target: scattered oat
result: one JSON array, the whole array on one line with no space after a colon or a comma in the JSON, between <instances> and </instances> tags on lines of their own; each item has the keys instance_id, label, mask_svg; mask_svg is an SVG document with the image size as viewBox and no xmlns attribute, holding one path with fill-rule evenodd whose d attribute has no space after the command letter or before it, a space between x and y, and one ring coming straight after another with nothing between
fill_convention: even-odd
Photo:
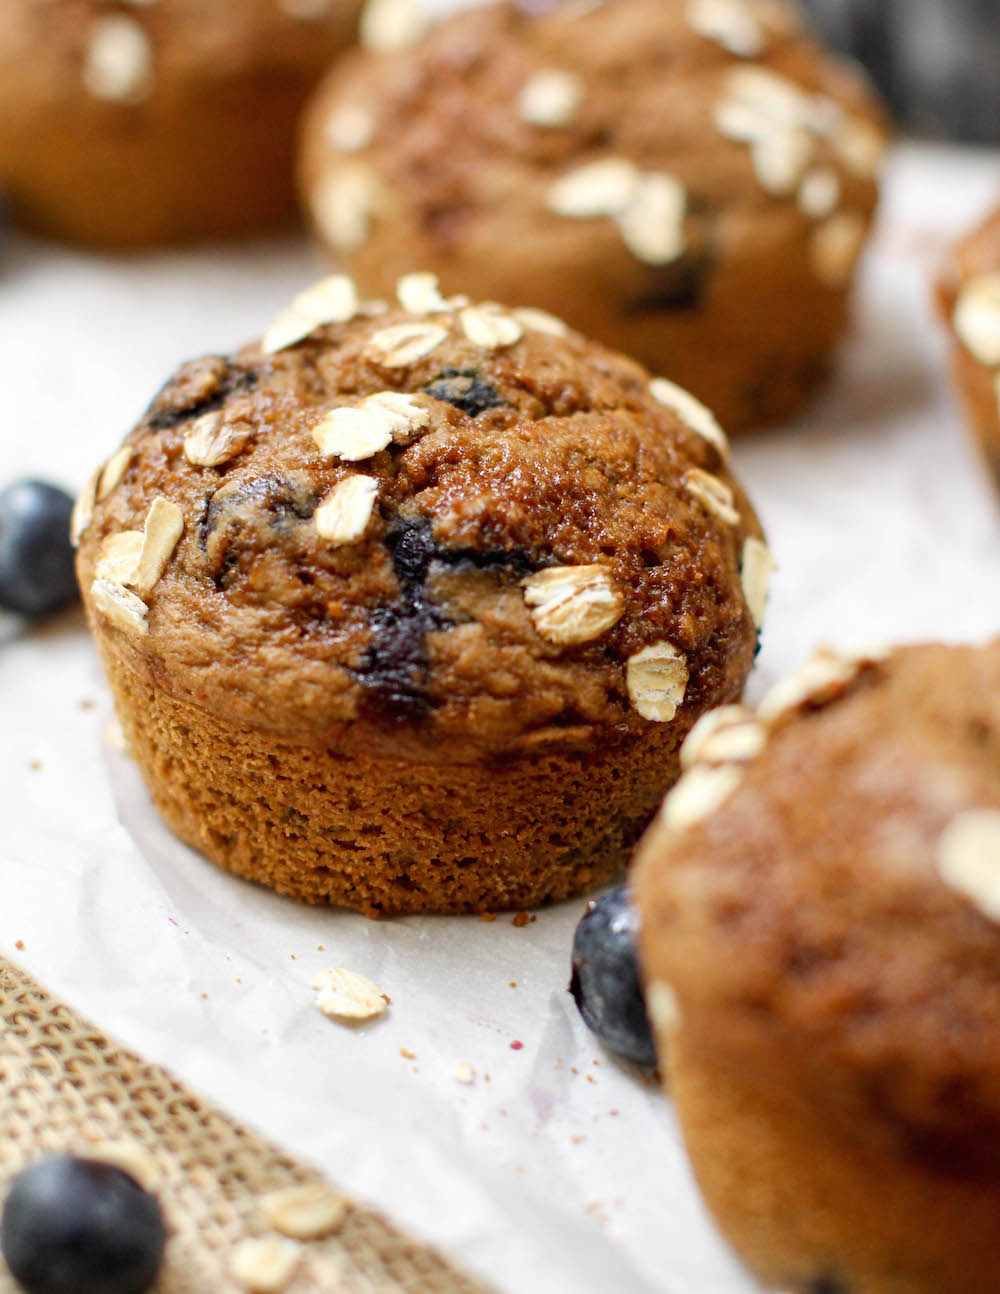
<instances>
[{"instance_id":1,"label":"scattered oat","mask_svg":"<svg viewBox=\"0 0 1000 1294\"><path fill-rule=\"evenodd\" d=\"M767 545L755 537L748 537L744 543L742 555L740 576L743 593L755 627L760 629L763 623L771 576L775 568L775 561Z\"/></svg>"},{"instance_id":2,"label":"scattered oat","mask_svg":"<svg viewBox=\"0 0 1000 1294\"><path fill-rule=\"evenodd\" d=\"M499 307L482 305L467 307L461 311L459 318L462 329L467 339L476 345L489 349L500 349L516 343L523 335L522 325L515 318L502 312Z\"/></svg>"},{"instance_id":3,"label":"scattered oat","mask_svg":"<svg viewBox=\"0 0 1000 1294\"><path fill-rule=\"evenodd\" d=\"M369 0L361 16L359 34L360 44L372 52L385 53L405 48L414 44L423 36L427 26L427 22L422 6L414 0Z\"/></svg>"},{"instance_id":4,"label":"scattered oat","mask_svg":"<svg viewBox=\"0 0 1000 1294\"><path fill-rule=\"evenodd\" d=\"M263 354L275 354L303 340L321 326L313 316L301 314L289 308L278 315L268 329L261 341L261 350Z\"/></svg>"},{"instance_id":5,"label":"scattered oat","mask_svg":"<svg viewBox=\"0 0 1000 1294\"><path fill-rule=\"evenodd\" d=\"M130 16L111 14L96 19L91 26L84 58L83 79L86 88L95 98L115 102L135 104L146 98L152 90L154 65L152 45L142 26Z\"/></svg>"},{"instance_id":6,"label":"scattered oat","mask_svg":"<svg viewBox=\"0 0 1000 1294\"><path fill-rule=\"evenodd\" d=\"M261 1202L264 1213L271 1225L283 1235L296 1240L312 1240L324 1238L339 1229L347 1213L347 1201L322 1182L288 1188L265 1196Z\"/></svg>"},{"instance_id":7,"label":"scattered oat","mask_svg":"<svg viewBox=\"0 0 1000 1294\"><path fill-rule=\"evenodd\" d=\"M542 69L534 74L524 86L519 97L518 106L521 118L530 124L546 128L560 128L570 124L583 97L584 87L579 77L571 72L555 69Z\"/></svg>"},{"instance_id":8,"label":"scattered oat","mask_svg":"<svg viewBox=\"0 0 1000 1294\"><path fill-rule=\"evenodd\" d=\"M852 172L860 178L874 180L880 175L889 143L884 134L865 118L853 117L843 122L832 134L832 144L836 154Z\"/></svg>"},{"instance_id":9,"label":"scattered oat","mask_svg":"<svg viewBox=\"0 0 1000 1294\"><path fill-rule=\"evenodd\" d=\"M684 253L686 245L684 226L687 208L687 193L685 187L673 176L664 172L649 172L639 176L622 211L617 218L624 242L637 259L654 266L672 263Z\"/></svg>"},{"instance_id":10,"label":"scattered oat","mask_svg":"<svg viewBox=\"0 0 1000 1294\"><path fill-rule=\"evenodd\" d=\"M475 1083L476 1079L476 1071L474 1067L470 1062L462 1060L457 1062L454 1069L454 1078L457 1083L465 1085L471 1085Z\"/></svg>"},{"instance_id":11,"label":"scattered oat","mask_svg":"<svg viewBox=\"0 0 1000 1294\"><path fill-rule=\"evenodd\" d=\"M326 277L298 294L294 299L290 308L282 312L273 323L262 340L261 348L264 354L276 353L304 339L319 327L336 322L348 322L361 312L356 286L348 275L335 274Z\"/></svg>"},{"instance_id":12,"label":"scattered oat","mask_svg":"<svg viewBox=\"0 0 1000 1294\"><path fill-rule=\"evenodd\" d=\"M183 533L184 527L183 512L179 506L161 496L156 496L151 506L145 521L141 554L134 574L129 583L141 597L145 598L160 579Z\"/></svg>"},{"instance_id":13,"label":"scattered oat","mask_svg":"<svg viewBox=\"0 0 1000 1294\"><path fill-rule=\"evenodd\" d=\"M991 921L1000 922L1000 808L984 808L965 811L954 817L942 834L938 844L937 859L938 871L945 883L965 896Z\"/></svg>"},{"instance_id":14,"label":"scattered oat","mask_svg":"<svg viewBox=\"0 0 1000 1294\"><path fill-rule=\"evenodd\" d=\"M15 948L19 951L23 951L25 948L25 944L22 939L18 939L15 944Z\"/></svg>"},{"instance_id":15,"label":"scattered oat","mask_svg":"<svg viewBox=\"0 0 1000 1294\"><path fill-rule=\"evenodd\" d=\"M550 209L562 216L578 219L586 219L619 215L627 205L640 175L634 164L624 158L611 157L585 164L563 175L553 183L548 192L546 202Z\"/></svg>"},{"instance_id":16,"label":"scattered oat","mask_svg":"<svg viewBox=\"0 0 1000 1294\"><path fill-rule=\"evenodd\" d=\"M675 1033L681 1022L681 1011L675 990L664 981L654 981L649 987L645 998L650 1018L656 1030L664 1034Z\"/></svg>"},{"instance_id":17,"label":"scattered oat","mask_svg":"<svg viewBox=\"0 0 1000 1294\"><path fill-rule=\"evenodd\" d=\"M386 1010L389 1003L385 994L366 976L341 968L330 968L319 973L311 982L310 987L317 991L316 1006L328 1017L341 1020L364 1020L380 1015Z\"/></svg>"},{"instance_id":18,"label":"scattered oat","mask_svg":"<svg viewBox=\"0 0 1000 1294\"><path fill-rule=\"evenodd\" d=\"M468 304L468 298L463 296L446 298L440 293L438 279L435 274L427 272L416 272L405 275L398 280L396 290L399 302L403 309L410 313L421 315L438 312L448 312Z\"/></svg>"},{"instance_id":19,"label":"scattered oat","mask_svg":"<svg viewBox=\"0 0 1000 1294\"><path fill-rule=\"evenodd\" d=\"M812 137L803 129L792 127L772 130L752 142L751 155L757 179L764 190L777 196L785 196L796 191L815 156L815 146Z\"/></svg>"},{"instance_id":20,"label":"scattered oat","mask_svg":"<svg viewBox=\"0 0 1000 1294\"><path fill-rule=\"evenodd\" d=\"M143 531L124 531L107 535L102 542L95 568L95 577L125 585L132 584L135 578L144 540Z\"/></svg>"},{"instance_id":21,"label":"scattered oat","mask_svg":"<svg viewBox=\"0 0 1000 1294\"><path fill-rule=\"evenodd\" d=\"M365 398L356 406L345 406L330 411L311 429L313 440L324 454L347 461L359 461L379 452L395 440L404 441L412 433L426 426L431 414L408 394L386 391Z\"/></svg>"},{"instance_id":22,"label":"scattered oat","mask_svg":"<svg viewBox=\"0 0 1000 1294\"><path fill-rule=\"evenodd\" d=\"M406 322L385 328L372 335L369 345L379 353L379 361L386 367L406 367L429 354L448 338L448 329L436 324L419 322Z\"/></svg>"},{"instance_id":23,"label":"scattered oat","mask_svg":"<svg viewBox=\"0 0 1000 1294\"><path fill-rule=\"evenodd\" d=\"M650 393L660 403L671 409L689 429L708 441L725 459L729 452L729 444L725 433L710 410L699 400L681 387L665 378L654 378L650 383Z\"/></svg>"},{"instance_id":24,"label":"scattered oat","mask_svg":"<svg viewBox=\"0 0 1000 1294\"><path fill-rule=\"evenodd\" d=\"M375 478L358 474L343 479L335 486L319 505L314 514L314 521L318 534L335 546L354 541L362 536L370 521L378 493L378 482Z\"/></svg>"},{"instance_id":25,"label":"scattered oat","mask_svg":"<svg viewBox=\"0 0 1000 1294\"><path fill-rule=\"evenodd\" d=\"M148 632L147 614L149 609L141 599L118 583L107 579L96 578L91 585L91 595L95 608L116 627L128 633L143 636Z\"/></svg>"},{"instance_id":26,"label":"scattered oat","mask_svg":"<svg viewBox=\"0 0 1000 1294\"><path fill-rule=\"evenodd\" d=\"M798 204L804 214L813 219L823 219L835 211L840 200L841 190L840 180L835 170L829 167L821 167L810 171L803 177L798 193Z\"/></svg>"},{"instance_id":27,"label":"scattered oat","mask_svg":"<svg viewBox=\"0 0 1000 1294\"><path fill-rule=\"evenodd\" d=\"M71 515L70 532L71 541L74 546L78 545L82 536L93 520L98 485L103 469L99 467L91 474L77 498Z\"/></svg>"},{"instance_id":28,"label":"scattered oat","mask_svg":"<svg viewBox=\"0 0 1000 1294\"><path fill-rule=\"evenodd\" d=\"M689 0L686 11L687 22L694 31L708 39L714 40L729 52L739 57L754 58L762 54L766 47L764 32L750 4L745 0Z\"/></svg>"},{"instance_id":29,"label":"scattered oat","mask_svg":"<svg viewBox=\"0 0 1000 1294\"><path fill-rule=\"evenodd\" d=\"M529 913L521 911L515 914L512 919L512 925L517 928L523 928L533 923L537 920L536 914ZM510 987L516 987L516 983L512 983Z\"/></svg>"},{"instance_id":30,"label":"scattered oat","mask_svg":"<svg viewBox=\"0 0 1000 1294\"><path fill-rule=\"evenodd\" d=\"M374 172L361 162L350 162L338 166L326 174L310 194L309 204L313 218L323 238L339 251L348 251L359 247L367 237L371 221L381 202L381 184Z\"/></svg>"},{"instance_id":31,"label":"scattered oat","mask_svg":"<svg viewBox=\"0 0 1000 1294\"><path fill-rule=\"evenodd\" d=\"M373 115L368 109L352 104L345 104L337 107L328 117L323 132L326 143L332 148L341 152L355 152L366 148L372 141L375 131L375 120Z\"/></svg>"},{"instance_id":32,"label":"scattered oat","mask_svg":"<svg viewBox=\"0 0 1000 1294\"><path fill-rule=\"evenodd\" d=\"M405 1048L400 1048L399 1051L402 1058L410 1060L416 1059L416 1055L412 1050Z\"/></svg>"},{"instance_id":33,"label":"scattered oat","mask_svg":"<svg viewBox=\"0 0 1000 1294\"><path fill-rule=\"evenodd\" d=\"M755 721L752 713L742 705L721 706L703 715L692 728L682 746L680 754L681 768L687 770L698 764L735 763L747 762L763 750L766 739L766 732L762 724Z\"/></svg>"},{"instance_id":34,"label":"scattered oat","mask_svg":"<svg viewBox=\"0 0 1000 1294\"><path fill-rule=\"evenodd\" d=\"M1000 365L1000 271L973 277L961 288L953 315L954 328L961 341L979 362L992 366Z\"/></svg>"},{"instance_id":35,"label":"scattered oat","mask_svg":"<svg viewBox=\"0 0 1000 1294\"><path fill-rule=\"evenodd\" d=\"M771 689L758 706L757 714L762 720L771 721L788 712L806 705L822 706L837 698L857 675L865 662L865 657L854 655L840 655L827 651L818 653Z\"/></svg>"},{"instance_id":36,"label":"scattered oat","mask_svg":"<svg viewBox=\"0 0 1000 1294\"><path fill-rule=\"evenodd\" d=\"M251 1294L279 1294L291 1281L301 1257L301 1248L295 1241L282 1237L267 1236L258 1238L247 1238L237 1243L230 1254L229 1263L229 1272L234 1281Z\"/></svg>"},{"instance_id":37,"label":"scattered oat","mask_svg":"<svg viewBox=\"0 0 1000 1294\"><path fill-rule=\"evenodd\" d=\"M321 325L339 322L348 322L358 314L360 309L356 285L350 276L338 273L326 276L297 294L292 303L292 309L300 314L311 316Z\"/></svg>"},{"instance_id":38,"label":"scattered oat","mask_svg":"<svg viewBox=\"0 0 1000 1294\"><path fill-rule=\"evenodd\" d=\"M632 704L642 717L655 722L667 722L673 719L685 696L689 673L687 663L682 653L668 642L660 642L644 648L630 657L626 665L626 685Z\"/></svg>"},{"instance_id":39,"label":"scattered oat","mask_svg":"<svg viewBox=\"0 0 1000 1294\"><path fill-rule=\"evenodd\" d=\"M101 472L96 489L96 501L101 501L109 495L121 481L133 458L135 451L132 446L125 446L110 458Z\"/></svg>"},{"instance_id":40,"label":"scattered oat","mask_svg":"<svg viewBox=\"0 0 1000 1294\"><path fill-rule=\"evenodd\" d=\"M741 123L749 130L751 119L757 124L753 132L742 137L746 139L759 138L777 128L814 128L826 115L823 105L796 83L766 67L756 66L736 68L727 78L725 103L740 105L747 111Z\"/></svg>"},{"instance_id":41,"label":"scattered oat","mask_svg":"<svg viewBox=\"0 0 1000 1294\"><path fill-rule=\"evenodd\" d=\"M249 423L223 422L220 411L211 411L193 420L183 440L183 451L188 462L195 466L214 467L231 461L246 445L252 432Z\"/></svg>"},{"instance_id":42,"label":"scattered oat","mask_svg":"<svg viewBox=\"0 0 1000 1294\"><path fill-rule=\"evenodd\" d=\"M692 468L683 477L683 484L688 493L701 502L708 511L726 524L737 525L740 521L740 514L735 505L735 498L733 490L719 478L699 468Z\"/></svg>"},{"instance_id":43,"label":"scattered oat","mask_svg":"<svg viewBox=\"0 0 1000 1294\"><path fill-rule=\"evenodd\" d=\"M675 785L665 798L660 813L660 820L670 833L682 831L706 818L722 805L736 789L742 779L742 770L733 764L714 767L699 765L687 772Z\"/></svg>"},{"instance_id":44,"label":"scattered oat","mask_svg":"<svg viewBox=\"0 0 1000 1294\"><path fill-rule=\"evenodd\" d=\"M530 307L520 307L511 311L512 316L528 330L540 332L558 337L564 337L569 331L568 325L558 317L546 311Z\"/></svg>"},{"instance_id":45,"label":"scattered oat","mask_svg":"<svg viewBox=\"0 0 1000 1294\"><path fill-rule=\"evenodd\" d=\"M814 231L810 245L810 256L813 268L818 278L830 287L840 287L850 278L863 246L866 228L865 222L861 215L852 211L843 211L830 217Z\"/></svg>"},{"instance_id":46,"label":"scattered oat","mask_svg":"<svg viewBox=\"0 0 1000 1294\"><path fill-rule=\"evenodd\" d=\"M155 1161L145 1147L134 1141L102 1141L86 1146L86 1158L109 1164L125 1172L147 1191L155 1193L161 1184L161 1173Z\"/></svg>"},{"instance_id":47,"label":"scattered oat","mask_svg":"<svg viewBox=\"0 0 1000 1294\"><path fill-rule=\"evenodd\" d=\"M599 636L619 620L624 610L624 599L608 569L599 565L550 567L533 574L522 581L523 594L533 625L540 636L552 642L564 644L575 644L589 641Z\"/></svg>"},{"instance_id":48,"label":"scattered oat","mask_svg":"<svg viewBox=\"0 0 1000 1294\"><path fill-rule=\"evenodd\" d=\"M103 732L103 739L110 749L116 753L124 755L128 753L127 741L120 721L116 718L112 718L105 726Z\"/></svg>"}]
</instances>

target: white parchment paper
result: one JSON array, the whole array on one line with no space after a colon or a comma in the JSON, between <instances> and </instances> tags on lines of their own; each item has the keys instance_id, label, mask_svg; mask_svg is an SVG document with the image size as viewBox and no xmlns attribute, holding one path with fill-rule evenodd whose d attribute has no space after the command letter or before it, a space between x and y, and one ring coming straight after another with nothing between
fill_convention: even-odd
<instances>
[{"instance_id":1,"label":"white parchment paper","mask_svg":"<svg viewBox=\"0 0 1000 1294\"><path fill-rule=\"evenodd\" d=\"M565 991L571 938L583 900L540 912L530 926L465 919L368 920L351 914L306 909L223 875L172 839L154 815L132 765L102 742L108 702L81 616L72 613L28 635L0 623L0 947L124 1042L167 1064L185 1079L509 1294L746 1294L754 1288L716 1236L693 1187L668 1101L635 1071L618 1065L590 1039ZM1000 182L1000 163L983 155L910 146L892 160L881 231L864 273L856 327L832 384L794 425L735 444L736 463L761 512L780 563L752 694L757 694L823 641L844 645L926 637L982 639L1000 628L1000 513L957 418L944 377L943 346L931 316L928 277L943 244L982 212ZM230 348L256 334L317 269L299 242L122 259L93 257L18 238L0 268L0 480L31 472L78 488L95 461L111 452L160 383L182 358ZM341 1027L316 1013L307 981L328 964L368 973L394 1000L386 1017L358 1029ZM474 1085L455 1083L457 1061L475 1066Z\"/></svg>"}]
</instances>

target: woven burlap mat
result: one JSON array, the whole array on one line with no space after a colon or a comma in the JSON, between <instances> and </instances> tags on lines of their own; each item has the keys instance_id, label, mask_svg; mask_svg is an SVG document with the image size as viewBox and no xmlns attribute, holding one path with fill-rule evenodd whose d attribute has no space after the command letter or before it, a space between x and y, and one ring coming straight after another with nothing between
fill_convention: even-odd
<instances>
[{"instance_id":1,"label":"woven burlap mat","mask_svg":"<svg viewBox=\"0 0 1000 1294\"><path fill-rule=\"evenodd\" d=\"M0 1192L5 1196L10 1177L45 1152L62 1149L85 1154L99 1143L139 1144L156 1166L157 1190L171 1232L164 1269L156 1289L163 1294L238 1294L227 1268L235 1244L246 1237L270 1234L260 1198L268 1193L321 1180L311 1168L293 1160L200 1098L162 1069L124 1050L49 994L10 961L0 958ZM286 1294L322 1291L332 1294L485 1294L483 1288L455 1271L434 1252L408 1238L367 1208L351 1204L336 1235L305 1244L302 1259ZM0 1294L16 1294L17 1288L0 1260Z\"/></svg>"}]
</instances>

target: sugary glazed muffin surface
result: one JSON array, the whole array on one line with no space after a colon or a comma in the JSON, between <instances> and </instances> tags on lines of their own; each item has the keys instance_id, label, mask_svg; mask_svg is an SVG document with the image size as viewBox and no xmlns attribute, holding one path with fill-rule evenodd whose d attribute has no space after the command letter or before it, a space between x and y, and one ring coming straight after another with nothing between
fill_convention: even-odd
<instances>
[{"instance_id":1,"label":"sugary glazed muffin surface","mask_svg":"<svg viewBox=\"0 0 1000 1294\"><path fill-rule=\"evenodd\" d=\"M722 1227L761 1277L783 1288L887 1294L983 1294L994 1285L987 1258L1000 1240L1000 1034L1000 641L984 649L921 646L875 659L819 658L765 702L758 716L731 710L705 720L681 753L688 767L640 849L637 880L644 924L642 949L659 1036L696 1174Z\"/></svg>"},{"instance_id":2,"label":"sugary glazed muffin surface","mask_svg":"<svg viewBox=\"0 0 1000 1294\"><path fill-rule=\"evenodd\" d=\"M142 0L0 0L0 179L17 217L46 233L100 246L127 247L251 232L291 223L295 214L292 153L296 119L313 84L327 65L354 37L361 0Z\"/></svg>"},{"instance_id":3,"label":"sugary glazed muffin surface","mask_svg":"<svg viewBox=\"0 0 1000 1294\"><path fill-rule=\"evenodd\" d=\"M753 658L771 561L752 510L728 469L726 439L709 413L681 391L539 313L442 299L431 275L417 274L400 281L401 308L359 301L351 281L337 275L303 294L259 346L185 365L159 395L123 448L93 477L78 506L81 586L109 672L127 680L137 711L168 702L196 711L214 749L228 724L251 751L256 740L351 752L351 760L411 759L429 781L445 766L482 771L491 760L523 761L523 777L552 757L634 759L643 784L629 813L637 824L672 778L679 742L701 710L738 695Z\"/></svg>"},{"instance_id":4,"label":"sugary glazed muffin surface","mask_svg":"<svg viewBox=\"0 0 1000 1294\"><path fill-rule=\"evenodd\" d=\"M564 315L577 327L672 377L705 401L729 430L783 415L814 385L844 320L846 291L872 215L886 133L879 110L858 76L810 43L788 6L751 0L611 0L604 4L554 6L539 15L498 4L447 19L414 44L400 5L375 2L367 16L368 50L348 57L330 74L309 110L304 130L303 193L318 235L369 290L388 293L396 276L414 263L437 271L446 290L466 289L486 298L523 300Z\"/></svg>"},{"instance_id":5,"label":"sugary glazed muffin surface","mask_svg":"<svg viewBox=\"0 0 1000 1294\"><path fill-rule=\"evenodd\" d=\"M953 341L953 369L965 413L982 451L988 468L1000 489L1000 211L999 207L984 223L957 246L949 272L939 285L939 304Z\"/></svg>"}]
</instances>

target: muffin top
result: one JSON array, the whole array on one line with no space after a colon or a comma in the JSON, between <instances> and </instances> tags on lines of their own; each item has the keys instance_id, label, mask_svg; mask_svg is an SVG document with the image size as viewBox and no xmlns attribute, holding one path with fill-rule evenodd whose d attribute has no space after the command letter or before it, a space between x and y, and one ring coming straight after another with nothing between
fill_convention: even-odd
<instances>
[{"instance_id":1,"label":"muffin top","mask_svg":"<svg viewBox=\"0 0 1000 1294\"><path fill-rule=\"evenodd\" d=\"M321 67L328 56L348 40L359 6L356 0L244 0L238 5L205 4L202 0L177 0L111 5L99 0L48 0L44 3L0 0L0 67L2 71L3 132L7 134L30 124L41 104L54 107L78 100L118 107L157 101L166 87L174 90L192 77L217 82L249 68L269 69L278 77L293 69Z\"/></svg>"},{"instance_id":2,"label":"muffin top","mask_svg":"<svg viewBox=\"0 0 1000 1294\"><path fill-rule=\"evenodd\" d=\"M715 264L809 236L817 281L841 284L850 277L875 200L877 176L886 142L883 118L861 75L811 42L791 8L778 0L584 0L533 13L509 3L473 9L439 23L422 40L403 0L373 0L361 29L369 48L342 61L317 93L304 131L303 187L318 234L334 251L347 254L358 279L379 283L402 264L435 264L457 256L480 276L511 254L541 267L566 263L604 266L600 289L636 309L697 298Z\"/></svg>"},{"instance_id":3,"label":"muffin top","mask_svg":"<svg viewBox=\"0 0 1000 1294\"><path fill-rule=\"evenodd\" d=\"M1000 1164L1000 644L980 649L920 645L878 658L818 657L777 689L754 716L734 707L706 717L691 733L681 755L689 771L670 795L639 851L638 880L652 1012L665 1034L679 1027L688 1046L713 1048L763 1083L822 1103L847 1136L874 1136L906 1153L928 1153L939 1163Z\"/></svg>"},{"instance_id":4,"label":"muffin top","mask_svg":"<svg viewBox=\"0 0 1000 1294\"><path fill-rule=\"evenodd\" d=\"M130 664L172 693L240 721L320 737L360 718L398 744L405 734L456 758L467 743L492 749L592 737L595 726L623 736L649 722L680 722L738 694L753 658L771 561L752 510L728 468L726 439L708 411L680 389L574 333L546 313L442 299L432 275L412 274L399 283L400 306L359 301L351 279L335 275L301 294L263 339L229 358L211 357L186 364L164 387L118 453L94 475L77 503L81 587L97 629Z\"/></svg>"}]
</instances>

